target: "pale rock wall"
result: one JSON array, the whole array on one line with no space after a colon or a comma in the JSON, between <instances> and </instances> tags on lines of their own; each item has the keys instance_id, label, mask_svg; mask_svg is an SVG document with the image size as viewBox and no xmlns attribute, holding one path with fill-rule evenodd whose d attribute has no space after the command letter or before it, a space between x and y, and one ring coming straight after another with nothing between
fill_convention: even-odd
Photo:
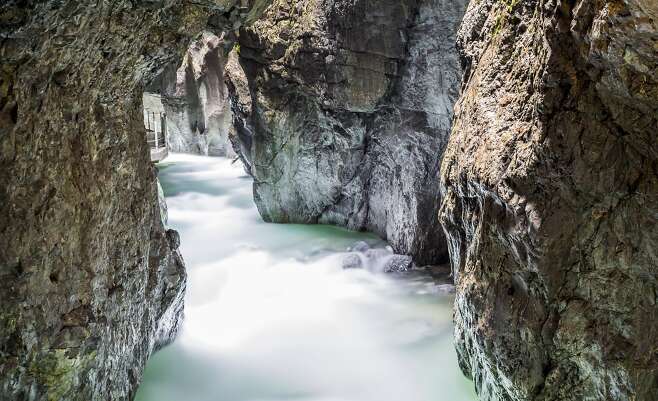
<instances>
[{"instance_id":1,"label":"pale rock wall","mask_svg":"<svg viewBox=\"0 0 658 401\"><path fill-rule=\"evenodd\" d=\"M392 1L301 0L292 2L280 0L274 2L263 18L252 27L241 31L239 39L240 59L248 82L250 102L244 101L244 94L234 94L237 103L250 106L235 109L238 146L254 178L255 199L261 215L268 221L336 224L354 229L373 231L389 241L397 253L411 254L419 264L443 262L448 256L441 228L436 219L440 197L438 179L440 159L448 136L453 104L457 97L461 73L454 43L457 28L465 7L465 1L416 0Z\"/></svg>"}]
</instances>

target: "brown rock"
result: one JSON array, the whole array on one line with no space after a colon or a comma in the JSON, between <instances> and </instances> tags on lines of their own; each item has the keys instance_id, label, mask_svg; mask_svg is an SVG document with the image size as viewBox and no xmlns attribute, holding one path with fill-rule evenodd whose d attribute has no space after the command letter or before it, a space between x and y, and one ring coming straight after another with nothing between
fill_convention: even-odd
<instances>
[{"instance_id":1,"label":"brown rock","mask_svg":"<svg viewBox=\"0 0 658 401\"><path fill-rule=\"evenodd\" d=\"M658 396L658 268L656 223L658 218L658 4L649 0L556 2L523 0L503 2L488 0L470 3L458 37L465 68L465 84L455 110L454 125L441 169L444 198L439 217L445 227L457 285L456 312L456 340L460 363L465 373L473 377L481 400L652 401Z\"/></svg>"},{"instance_id":2,"label":"brown rock","mask_svg":"<svg viewBox=\"0 0 658 401\"><path fill-rule=\"evenodd\" d=\"M194 1L153 2L143 1L82 2L78 1L8 1L0 3L0 400L129 400L141 378L142 368L152 351L173 338L181 316L185 274L175 234L165 232L158 207L156 177L150 163L142 117L142 89L169 63L180 59L191 37L207 27L220 31L238 21L251 22L268 2L262 1Z\"/></svg>"}]
</instances>

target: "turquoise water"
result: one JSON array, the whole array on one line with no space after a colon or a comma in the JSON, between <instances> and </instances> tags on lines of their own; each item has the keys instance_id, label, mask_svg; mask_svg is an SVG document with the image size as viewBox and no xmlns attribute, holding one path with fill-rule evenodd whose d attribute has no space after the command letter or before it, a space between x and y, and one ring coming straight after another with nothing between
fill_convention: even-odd
<instances>
[{"instance_id":1,"label":"turquoise water","mask_svg":"<svg viewBox=\"0 0 658 401\"><path fill-rule=\"evenodd\" d=\"M385 247L384 243L374 236L326 226L282 225L262 223L252 200L251 182L239 164L232 165L228 159L173 154L160 167L160 178L167 197L170 225L179 231L189 276L184 325L177 341L153 356L148 363L136 400L147 401L475 401L471 383L459 371L452 343L451 295L437 295L433 282L422 275L395 277L365 269L342 269L342 261L348 248L357 241L365 241L374 247Z\"/></svg>"}]
</instances>

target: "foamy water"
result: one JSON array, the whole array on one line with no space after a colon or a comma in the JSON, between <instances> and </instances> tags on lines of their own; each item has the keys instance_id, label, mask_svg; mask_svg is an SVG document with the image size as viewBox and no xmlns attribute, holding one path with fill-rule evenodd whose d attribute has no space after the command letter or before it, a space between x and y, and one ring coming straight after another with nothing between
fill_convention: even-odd
<instances>
[{"instance_id":1,"label":"foamy water","mask_svg":"<svg viewBox=\"0 0 658 401\"><path fill-rule=\"evenodd\" d=\"M374 247L384 247L385 243L373 236L325 226L281 225L262 223L252 200L251 179L244 174L241 166L226 159L173 154L160 167L160 177L169 205L169 224L181 233L181 248L189 274L184 325L178 341L151 357L136 399L141 401L475 401L472 385L459 371L452 343L451 296L437 294L431 280L421 275L392 276L377 272L375 267L343 270L342 263L348 248L358 241L365 241Z\"/></svg>"}]
</instances>

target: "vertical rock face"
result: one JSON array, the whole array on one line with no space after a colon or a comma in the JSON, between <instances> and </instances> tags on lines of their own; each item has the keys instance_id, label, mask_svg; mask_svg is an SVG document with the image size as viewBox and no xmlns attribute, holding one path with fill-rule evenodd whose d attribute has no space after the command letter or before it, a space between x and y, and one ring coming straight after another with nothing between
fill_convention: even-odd
<instances>
[{"instance_id":1,"label":"vertical rock face","mask_svg":"<svg viewBox=\"0 0 658 401\"><path fill-rule=\"evenodd\" d=\"M474 378L481 400L650 401L658 398L658 254L658 120L658 3L652 0L598 1L484 1L471 2L459 34L459 45L465 69L465 83L455 111L454 125L441 170L444 195L440 216L445 227L456 278L456 340L460 362L465 372Z\"/></svg>"},{"instance_id":2,"label":"vertical rock face","mask_svg":"<svg viewBox=\"0 0 658 401\"><path fill-rule=\"evenodd\" d=\"M199 38L191 43L180 66L170 65L148 90L159 94L167 119L170 150L177 152L183 152L225 157L233 152L227 135L231 125L231 114L227 91L224 82L224 71L226 60L226 41L210 32L203 32Z\"/></svg>"},{"instance_id":3,"label":"vertical rock face","mask_svg":"<svg viewBox=\"0 0 658 401\"><path fill-rule=\"evenodd\" d=\"M238 96L241 106L235 113L238 145L255 179L254 192L259 211L266 220L280 222L326 223L373 231L387 239L398 253L412 254L419 263L439 262L447 253L442 231L435 217L438 211L438 178L439 160L446 142L461 73L454 44L457 27L463 13L464 1L416 0L392 1L301 0L292 2L275 0L264 17L252 27L241 32L239 43L240 58L251 90L251 103Z\"/></svg>"},{"instance_id":4,"label":"vertical rock face","mask_svg":"<svg viewBox=\"0 0 658 401\"><path fill-rule=\"evenodd\" d=\"M252 104L249 86L249 82L241 65L236 50L229 53L224 73L224 81L227 88L232 114L232 123L229 132L229 137L232 147L242 163L247 173L251 175L251 149L253 145L253 131L250 125L250 118L252 114Z\"/></svg>"},{"instance_id":5,"label":"vertical rock face","mask_svg":"<svg viewBox=\"0 0 658 401\"><path fill-rule=\"evenodd\" d=\"M193 35L208 27L220 31L241 21L252 21L265 5L263 1L250 1L247 8L235 6L236 2L172 1L158 4L150 1L120 1L93 3L73 1L9 1L0 4L0 225L0 400L121 400L131 398L149 354L174 336L181 314L185 275L175 232L164 228L159 209L155 172L150 163L142 117L142 88L182 53Z\"/></svg>"}]
</instances>

